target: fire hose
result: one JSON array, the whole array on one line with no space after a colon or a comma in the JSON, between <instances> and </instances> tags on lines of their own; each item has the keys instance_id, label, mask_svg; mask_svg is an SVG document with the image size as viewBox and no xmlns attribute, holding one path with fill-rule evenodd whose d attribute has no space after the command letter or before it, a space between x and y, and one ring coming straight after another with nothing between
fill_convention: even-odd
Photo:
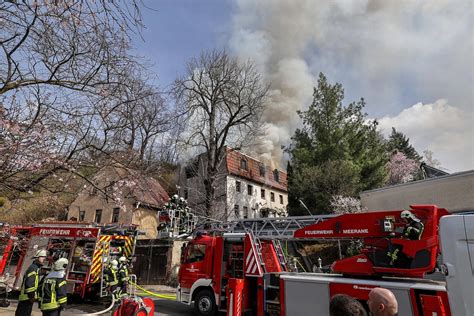
<instances>
[{"instance_id":1,"label":"fire hose","mask_svg":"<svg viewBox=\"0 0 474 316\"><path fill-rule=\"evenodd\" d=\"M88 313L80 314L78 315L85 316L100 315L109 312L114 307L115 303L115 298L113 294L112 296L112 300L111 304L107 309L100 311L92 313Z\"/></svg>"},{"instance_id":2,"label":"fire hose","mask_svg":"<svg viewBox=\"0 0 474 316\"><path fill-rule=\"evenodd\" d=\"M130 284L134 286L138 289L142 291L136 294L142 296L147 296L144 294L146 294L160 298L164 299L175 300L176 300L176 295L172 294L165 294L155 293L145 289L137 284L130 281Z\"/></svg>"}]
</instances>

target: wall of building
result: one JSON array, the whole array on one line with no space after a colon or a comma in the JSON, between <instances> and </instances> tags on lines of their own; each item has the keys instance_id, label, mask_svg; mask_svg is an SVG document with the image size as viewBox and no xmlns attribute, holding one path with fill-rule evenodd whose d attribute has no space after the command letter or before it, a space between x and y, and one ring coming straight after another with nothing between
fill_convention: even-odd
<instances>
[{"instance_id":1,"label":"wall of building","mask_svg":"<svg viewBox=\"0 0 474 316\"><path fill-rule=\"evenodd\" d=\"M109 200L107 200L103 197L96 194L91 194L87 191L83 191L78 196L73 203L69 206L68 219L75 218L79 220L80 218L80 210L85 212L84 222L94 222L95 220L96 210L102 210L102 214L100 223L108 223L112 222L113 209L119 207L114 203ZM123 206L120 209L118 223L130 224L132 220L133 208L131 201L125 201Z\"/></svg>"},{"instance_id":2,"label":"wall of building","mask_svg":"<svg viewBox=\"0 0 474 316\"><path fill-rule=\"evenodd\" d=\"M193 211L199 214L205 214L206 208L206 191L204 185L204 176L207 164L204 155L198 157L196 174L191 177L186 177L186 168L181 168L179 179L179 195L186 198L189 206ZM215 190L215 203L218 214L214 214L214 218L226 219L228 212L226 201L226 173L225 166L220 168L214 184Z\"/></svg>"},{"instance_id":3,"label":"wall of building","mask_svg":"<svg viewBox=\"0 0 474 316\"><path fill-rule=\"evenodd\" d=\"M260 211L262 208L281 209L286 209L288 202L288 197L286 193L267 187L251 181L242 179L228 174L226 183L227 189L227 208L234 212L230 212L232 218L245 218L244 207L247 207L247 218L257 218L262 216ZM252 194L248 195L248 188L249 184L252 188ZM237 191L237 182L240 182L240 192ZM261 190L265 190L265 195L262 199ZM275 199L271 202L271 195L273 192ZM238 213L236 213L236 209L238 206ZM279 200L281 195L282 202Z\"/></svg>"},{"instance_id":4,"label":"wall of building","mask_svg":"<svg viewBox=\"0 0 474 316\"><path fill-rule=\"evenodd\" d=\"M360 195L362 205L368 208L369 211L378 210L407 209L410 204L436 204L437 206L445 208L452 212L470 211L474 210L474 170L462 172L448 175L384 188L362 192Z\"/></svg>"},{"instance_id":5,"label":"wall of building","mask_svg":"<svg viewBox=\"0 0 474 316\"><path fill-rule=\"evenodd\" d=\"M157 211L152 209L139 208L133 211L132 223L138 226L140 231L145 233L138 236L139 239L153 239L157 238L157 228L158 224Z\"/></svg>"},{"instance_id":6,"label":"wall of building","mask_svg":"<svg viewBox=\"0 0 474 316\"><path fill-rule=\"evenodd\" d=\"M95 222L96 210L100 209L102 210L102 214L100 222L104 224L112 223L113 209L119 207L115 204L109 202L101 196L97 195L92 195L83 191L69 207L68 215L68 219L75 218L79 220L80 218L80 211L84 211L84 222ZM141 207L137 208L132 205L132 201L125 200L124 205L120 209L118 221L119 224L134 224L139 226L139 230L144 232L145 234L138 237L140 239L152 239L157 237L157 211L152 209Z\"/></svg>"}]
</instances>

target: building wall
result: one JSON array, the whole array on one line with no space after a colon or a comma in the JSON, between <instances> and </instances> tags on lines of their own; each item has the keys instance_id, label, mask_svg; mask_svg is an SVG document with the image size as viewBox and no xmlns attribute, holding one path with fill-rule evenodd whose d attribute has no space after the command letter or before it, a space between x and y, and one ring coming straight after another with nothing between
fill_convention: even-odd
<instances>
[{"instance_id":1,"label":"building wall","mask_svg":"<svg viewBox=\"0 0 474 316\"><path fill-rule=\"evenodd\" d=\"M180 172L179 183L179 195L186 198L189 206L193 211L199 214L205 214L206 208L206 191L204 185L204 175L207 167L206 160L204 155L199 155L197 163L197 171L195 175L188 178L186 175L186 168L182 168ZM227 219L228 215L228 211L226 201L226 175L225 164L221 167L214 183L215 189L216 209L219 213L214 215L215 218Z\"/></svg>"},{"instance_id":2,"label":"building wall","mask_svg":"<svg viewBox=\"0 0 474 316\"><path fill-rule=\"evenodd\" d=\"M276 190L251 181L242 179L234 176L229 175L226 182L227 188L227 208L234 211L230 213L232 218L245 218L244 207L247 207L248 213L246 218L256 218L261 217L260 211L262 208L281 209L285 210L288 203L288 198L287 193ZM248 195L248 188L249 184L252 188L252 194ZM237 182L240 182L240 192L237 192ZM265 190L265 197L262 198L261 193L261 189ZM274 201L271 201L271 193L273 193L275 198ZM238 213L236 213L236 206L238 206ZM280 201L280 195L283 201Z\"/></svg>"},{"instance_id":3,"label":"building wall","mask_svg":"<svg viewBox=\"0 0 474 316\"><path fill-rule=\"evenodd\" d=\"M80 216L80 211L85 211L84 222L94 222L95 218L96 210L100 209L102 210L102 214L100 223L109 223L112 221L113 209L119 207L115 204L98 195L90 194L87 192L81 192L72 204L69 206L68 219L74 217L79 220ZM119 212L119 219L118 223L130 224L132 221L132 217L133 209L131 201L125 201Z\"/></svg>"},{"instance_id":4,"label":"building wall","mask_svg":"<svg viewBox=\"0 0 474 316\"><path fill-rule=\"evenodd\" d=\"M462 172L448 175L419 181L363 192L360 195L362 205L368 208L369 211L377 210L406 209L412 204L436 204L437 206L445 208L452 212L470 211L474 210L474 170Z\"/></svg>"},{"instance_id":5,"label":"building wall","mask_svg":"<svg viewBox=\"0 0 474 316\"><path fill-rule=\"evenodd\" d=\"M158 224L157 211L150 209L139 208L133 211L132 224L138 225L140 231L146 234L144 235L139 235L138 238L141 239L153 239L157 238L157 228Z\"/></svg>"},{"instance_id":6,"label":"building wall","mask_svg":"<svg viewBox=\"0 0 474 316\"><path fill-rule=\"evenodd\" d=\"M69 206L68 219L75 218L79 220L79 211L85 211L84 222L95 222L96 210L101 209L102 213L101 219L99 223L106 224L112 223L113 209L118 207L115 203L110 203L103 197L96 195L92 195L87 192L82 192L70 206ZM157 237L157 211L155 210L141 207L136 208L132 205L132 201L126 200L124 204L120 209L118 223L121 224L131 224L138 225L140 231L144 232L146 235L138 235L139 240L148 238L152 239Z\"/></svg>"}]
</instances>

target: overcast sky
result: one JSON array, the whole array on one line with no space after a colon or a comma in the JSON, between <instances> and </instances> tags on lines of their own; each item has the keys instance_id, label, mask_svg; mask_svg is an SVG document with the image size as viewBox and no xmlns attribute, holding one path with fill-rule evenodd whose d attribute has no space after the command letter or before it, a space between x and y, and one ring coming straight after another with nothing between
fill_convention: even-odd
<instances>
[{"instance_id":1,"label":"overcast sky","mask_svg":"<svg viewBox=\"0 0 474 316\"><path fill-rule=\"evenodd\" d=\"M400 0L389 1L347 0L322 1L304 0L237 0L180 0L144 1L148 9L143 10L145 28L142 39L134 38L135 53L152 62L151 70L157 75L157 83L165 90L177 75L183 75L186 61L204 49L223 48L244 59L250 58L256 63L270 87L271 103L264 117L269 126L267 142L262 150L272 152L289 143L289 138L299 123L295 110L306 108L312 99L312 90L319 72L324 72L330 81L343 83L347 102L364 97L367 103L366 110L371 118L377 118L384 133L388 134L393 126L407 135L418 151L431 150L444 168L451 172L474 169L474 148L473 107L474 103L473 0L438 0L434 1Z\"/></svg>"}]
</instances>

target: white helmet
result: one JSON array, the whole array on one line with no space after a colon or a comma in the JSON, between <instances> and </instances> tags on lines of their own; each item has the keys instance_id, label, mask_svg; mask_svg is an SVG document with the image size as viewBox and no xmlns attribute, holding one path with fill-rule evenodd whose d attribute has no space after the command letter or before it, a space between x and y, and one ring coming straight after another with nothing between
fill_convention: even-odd
<instances>
[{"instance_id":1,"label":"white helmet","mask_svg":"<svg viewBox=\"0 0 474 316\"><path fill-rule=\"evenodd\" d=\"M405 210L401 212L401 218L404 219L418 220L415 215L411 212L407 210Z\"/></svg>"},{"instance_id":2,"label":"white helmet","mask_svg":"<svg viewBox=\"0 0 474 316\"><path fill-rule=\"evenodd\" d=\"M127 262L127 258L123 256L119 258L119 263L123 263Z\"/></svg>"},{"instance_id":3,"label":"white helmet","mask_svg":"<svg viewBox=\"0 0 474 316\"><path fill-rule=\"evenodd\" d=\"M67 258L61 258L56 261L55 261L53 265L53 269L56 271L61 271L65 270L65 269L68 264L69 263Z\"/></svg>"},{"instance_id":4,"label":"white helmet","mask_svg":"<svg viewBox=\"0 0 474 316\"><path fill-rule=\"evenodd\" d=\"M117 268L118 266L118 261L114 259L115 260L112 260L110 264L112 268Z\"/></svg>"},{"instance_id":5,"label":"white helmet","mask_svg":"<svg viewBox=\"0 0 474 316\"><path fill-rule=\"evenodd\" d=\"M45 249L41 249L39 250L35 253L34 258L45 257L47 257L47 251Z\"/></svg>"}]
</instances>

